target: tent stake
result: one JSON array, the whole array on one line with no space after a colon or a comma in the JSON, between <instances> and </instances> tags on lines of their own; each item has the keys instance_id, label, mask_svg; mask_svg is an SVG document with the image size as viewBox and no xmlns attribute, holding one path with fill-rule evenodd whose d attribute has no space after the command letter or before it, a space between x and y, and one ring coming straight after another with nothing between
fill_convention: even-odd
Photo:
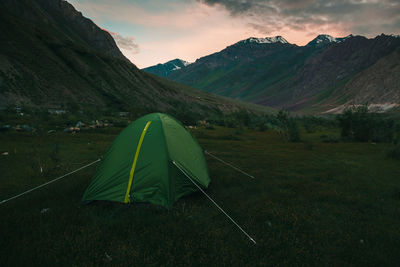
<instances>
[{"instance_id":1,"label":"tent stake","mask_svg":"<svg viewBox=\"0 0 400 267\"><path fill-rule=\"evenodd\" d=\"M255 177L249 174L234 166L226 162L212 154L205 150L204 153L218 160L226 165L227 165L236 170L249 177L253 179L255 179Z\"/></svg>"},{"instance_id":2,"label":"tent stake","mask_svg":"<svg viewBox=\"0 0 400 267\"><path fill-rule=\"evenodd\" d=\"M200 187L197 183L193 181L193 180L178 164L174 161L171 162L189 179L205 196L221 211L221 212L230 219L230 221L236 225L255 245L256 243L256 242L248 233L243 230L241 226L236 223L218 204Z\"/></svg>"}]
</instances>

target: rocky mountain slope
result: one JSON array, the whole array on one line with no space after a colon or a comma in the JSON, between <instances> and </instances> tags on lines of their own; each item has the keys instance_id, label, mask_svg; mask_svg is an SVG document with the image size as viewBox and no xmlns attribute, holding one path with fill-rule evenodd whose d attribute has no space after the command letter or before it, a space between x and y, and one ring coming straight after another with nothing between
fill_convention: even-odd
<instances>
[{"instance_id":1,"label":"rocky mountain slope","mask_svg":"<svg viewBox=\"0 0 400 267\"><path fill-rule=\"evenodd\" d=\"M167 78L210 92L259 104L277 107L286 107L294 110L325 111L343 104L360 104L373 101L398 101L400 74L395 66L397 50L400 46L400 37L381 34L373 39L350 35L339 39L328 35L320 35L303 47L291 44L281 37L257 38L250 38L232 45L219 52L200 58L194 63L184 68L170 73Z\"/></svg>"},{"instance_id":2,"label":"rocky mountain slope","mask_svg":"<svg viewBox=\"0 0 400 267\"><path fill-rule=\"evenodd\" d=\"M91 107L121 110L140 109L164 111L179 108L188 108L196 112L203 112L219 110L227 111L234 110L243 105L156 77L140 70L122 55L110 34L96 26L91 20L84 17L67 2L62 0L1 0L0 8L0 109L10 105L22 105L45 108L52 107L66 107L71 106L82 109Z\"/></svg>"},{"instance_id":3,"label":"rocky mountain slope","mask_svg":"<svg viewBox=\"0 0 400 267\"><path fill-rule=\"evenodd\" d=\"M175 59L162 64L157 64L157 65L142 69L143 71L154 74L161 77L167 77L171 72L184 68L190 64L189 62L179 59Z\"/></svg>"},{"instance_id":4,"label":"rocky mountain slope","mask_svg":"<svg viewBox=\"0 0 400 267\"><path fill-rule=\"evenodd\" d=\"M360 72L340 89L334 91L328 100L321 103L327 102L327 107L333 108L327 112L331 112L336 113L344 109L347 105L356 104L363 104L368 103L370 107L379 110L385 111L392 108L396 108L400 107L400 46L393 51L393 52L377 61L376 63ZM333 102L341 104L340 106L329 104Z\"/></svg>"}]
</instances>

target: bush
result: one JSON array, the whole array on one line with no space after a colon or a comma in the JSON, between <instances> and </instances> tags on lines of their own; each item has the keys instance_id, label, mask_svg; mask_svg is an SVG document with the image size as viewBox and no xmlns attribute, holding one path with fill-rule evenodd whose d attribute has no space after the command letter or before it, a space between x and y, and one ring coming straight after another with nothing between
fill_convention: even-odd
<instances>
[{"instance_id":1,"label":"bush","mask_svg":"<svg viewBox=\"0 0 400 267\"><path fill-rule=\"evenodd\" d=\"M345 110L343 114L339 115L338 118L341 128L341 133L342 137L357 141L365 142L370 140L372 136L371 126L373 123L373 118L369 112L368 114L368 109L366 105L358 107L353 107Z\"/></svg>"},{"instance_id":2,"label":"bush","mask_svg":"<svg viewBox=\"0 0 400 267\"><path fill-rule=\"evenodd\" d=\"M288 125L289 141L294 142L299 142L301 140L300 135L300 130L296 121L292 118L289 121Z\"/></svg>"},{"instance_id":3,"label":"bush","mask_svg":"<svg viewBox=\"0 0 400 267\"><path fill-rule=\"evenodd\" d=\"M280 128L279 132L281 136L281 138L287 141L293 142L297 142L301 140L300 134L300 130L297 121L293 118L289 116L289 112L285 110L280 110L277 115L276 117L279 123L279 128Z\"/></svg>"},{"instance_id":4,"label":"bush","mask_svg":"<svg viewBox=\"0 0 400 267\"><path fill-rule=\"evenodd\" d=\"M307 133L313 133L319 130L323 127L324 128L333 128L337 127L337 123L336 120L333 120L328 118L312 116L303 116L300 120L301 123Z\"/></svg>"},{"instance_id":5,"label":"bush","mask_svg":"<svg viewBox=\"0 0 400 267\"><path fill-rule=\"evenodd\" d=\"M353 107L345 110L343 114L337 116L338 121L341 128L341 136L348 139L361 142L366 142L370 141L377 142L395 142L399 135L399 125L395 123L394 119L386 119L380 114L369 113L366 105L357 107Z\"/></svg>"}]
</instances>

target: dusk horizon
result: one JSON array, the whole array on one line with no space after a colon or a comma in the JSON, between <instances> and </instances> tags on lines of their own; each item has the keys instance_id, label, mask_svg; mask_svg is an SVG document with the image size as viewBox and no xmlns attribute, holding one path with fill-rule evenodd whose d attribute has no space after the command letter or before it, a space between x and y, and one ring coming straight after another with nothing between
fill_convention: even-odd
<instances>
[{"instance_id":1,"label":"dusk horizon","mask_svg":"<svg viewBox=\"0 0 400 267\"><path fill-rule=\"evenodd\" d=\"M251 37L262 38L276 36L282 36L290 43L302 46L314 39L318 34L326 34L335 37L344 37L352 34L372 38L383 33L396 35L400 35L400 4L395 1L345 1L333 3L328 1L317 2L307 1L294 2L288 1L225 1L195 0L185 1L181 0L167 1L154 0L145 2L129 0L122 0L113 2L88 0L71 0L70 3L80 12L112 35L121 51L130 61L140 68L144 68L178 58L191 62L199 58L219 51L234 43Z\"/></svg>"}]
</instances>

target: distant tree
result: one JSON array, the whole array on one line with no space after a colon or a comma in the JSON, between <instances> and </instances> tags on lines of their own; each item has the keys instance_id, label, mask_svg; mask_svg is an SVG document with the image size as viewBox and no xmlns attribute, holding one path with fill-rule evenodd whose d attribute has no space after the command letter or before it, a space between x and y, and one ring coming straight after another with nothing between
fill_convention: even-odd
<instances>
[{"instance_id":1,"label":"distant tree","mask_svg":"<svg viewBox=\"0 0 400 267\"><path fill-rule=\"evenodd\" d=\"M287 110L281 109L276 116L276 118L279 123L279 125L281 138L287 141L293 142L297 142L301 140L300 131L298 124L295 118L291 117L290 116L289 112Z\"/></svg>"},{"instance_id":2,"label":"distant tree","mask_svg":"<svg viewBox=\"0 0 400 267\"><path fill-rule=\"evenodd\" d=\"M373 130L375 126L375 122L373 114L369 113L367 105L363 105L361 106L348 108L342 114L337 117L339 124L341 128L341 135L342 137L357 141L364 142L371 140Z\"/></svg>"}]
</instances>

